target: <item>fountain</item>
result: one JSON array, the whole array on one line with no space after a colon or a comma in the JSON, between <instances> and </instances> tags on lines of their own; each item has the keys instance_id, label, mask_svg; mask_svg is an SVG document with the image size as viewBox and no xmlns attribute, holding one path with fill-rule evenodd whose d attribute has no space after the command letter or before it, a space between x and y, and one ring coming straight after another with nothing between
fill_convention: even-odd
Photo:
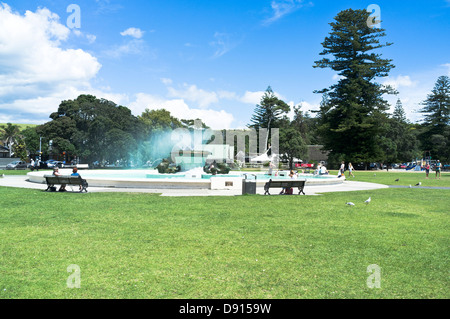
<instances>
[{"instance_id":1,"label":"fountain","mask_svg":"<svg viewBox=\"0 0 450 319\"><path fill-rule=\"evenodd\" d=\"M200 189L223 190L237 190L242 189L242 181L245 177L245 173L238 171L227 171L228 174L207 174L203 169L206 163L215 163L234 162L234 146L216 143L204 144L203 140L209 140L211 135L207 138L203 138L201 129L196 129L193 133L185 130L179 131L175 130L168 141L166 133L166 139L157 142L157 146L166 148L178 141L170 153L172 165L177 169L171 169L169 173L162 173L155 169L95 170L79 170L80 175L89 182L89 187L141 188L154 189ZM301 174L298 179L305 179L307 184L322 185L339 184L346 179L333 176L315 176L311 174ZM281 172L276 176L270 176L265 172L251 172L255 175L257 187L263 187L268 180L284 179L288 178L288 172ZM51 172L40 171L27 173L29 182L40 183L45 183L44 175ZM71 170L61 169L60 173L70 175ZM164 160L158 159L154 163ZM202 127L197 123L196 127ZM237 154L241 156L242 151ZM194 143L191 142L194 136ZM267 155L267 151L262 155ZM277 155L272 154L272 158Z\"/></svg>"},{"instance_id":2,"label":"fountain","mask_svg":"<svg viewBox=\"0 0 450 319\"><path fill-rule=\"evenodd\" d=\"M80 175L89 182L89 187L131 188L166 189L196 189L227 190L239 190L242 186L242 181L245 177L246 172L236 171L230 171L230 173L225 175L213 175L204 173L203 168L199 167L187 171L174 174L161 174L156 170L141 169L129 170L79 170ZM300 174L297 179L305 179L308 185L329 185L340 184L344 182L345 178L338 178L334 175L322 176L307 174ZM289 178L288 173L281 171L278 176L270 176L263 172L252 172L256 177L257 187L263 187L266 182L270 179L276 180ZM44 176L51 173L47 171L40 171L27 173L29 182L45 184L45 180ZM67 169L59 169L63 175L70 175L71 170Z\"/></svg>"}]
</instances>

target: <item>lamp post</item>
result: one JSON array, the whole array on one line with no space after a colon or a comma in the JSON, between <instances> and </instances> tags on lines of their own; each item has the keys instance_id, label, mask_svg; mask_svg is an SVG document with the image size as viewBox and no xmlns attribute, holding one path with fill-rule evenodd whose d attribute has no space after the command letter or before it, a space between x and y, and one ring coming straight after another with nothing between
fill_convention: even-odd
<instances>
[{"instance_id":1,"label":"lamp post","mask_svg":"<svg viewBox=\"0 0 450 319\"><path fill-rule=\"evenodd\" d=\"M39 160L42 160L41 155L42 155L42 151L41 147L42 143L42 137L40 137L40 141L39 154Z\"/></svg>"}]
</instances>

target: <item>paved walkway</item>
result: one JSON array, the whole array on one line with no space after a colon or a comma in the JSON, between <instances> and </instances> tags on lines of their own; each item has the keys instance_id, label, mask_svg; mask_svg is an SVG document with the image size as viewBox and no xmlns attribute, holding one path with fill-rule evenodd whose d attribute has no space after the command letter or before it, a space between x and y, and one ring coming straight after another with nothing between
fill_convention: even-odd
<instances>
[{"instance_id":1,"label":"paved walkway","mask_svg":"<svg viewBox=\"0 0 450 319\"><path fill-rule=\"evenodd\" d=\"M197 189L159 189L137 188L119 188L97 187L89 187L88 192L125 192L148 193L157 193L162 195L160 196L232 196L241 195L241 191L221 190ZM389 186L379 184L362 182L346 181L341 184L335 185L311 186L305 185L305 191L306 195L319 195L320 193L335 192L344 192L351 191L370 190L388 188ZM46 190L46 185L29 182L27 180L27 176L22 175L18 176L10 175L12 176L7 175L0 179L0 186L23 188L41 190ZM263 187L257 187L256 193L263 195L264 191ZM73 187L67 186L67 189L77 191L77 186ZM271 193L274 195L278 193L275 188Z\"/></svg>"}]
</instances>

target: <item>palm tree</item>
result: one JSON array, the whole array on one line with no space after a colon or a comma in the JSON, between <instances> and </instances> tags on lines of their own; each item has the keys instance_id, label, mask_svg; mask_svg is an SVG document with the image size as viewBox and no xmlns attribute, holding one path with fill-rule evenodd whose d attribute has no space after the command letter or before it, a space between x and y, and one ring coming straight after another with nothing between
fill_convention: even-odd
<instances>
[{"instance_id":1,"label":"palm tree","mask_svg":"<svg viewBox=\"0 0 450 319\"><path fill-rule=\"evenodd\" d=\"M8 146L10 154L10 158L11 156L12 150L12 146L16 141L19 136L20 132L20 129L18 125L10 124L12 123L7 123L7 125L1 125L0 128L1 137L4 142L4 145Z\"/></svg>"}]
</instances>

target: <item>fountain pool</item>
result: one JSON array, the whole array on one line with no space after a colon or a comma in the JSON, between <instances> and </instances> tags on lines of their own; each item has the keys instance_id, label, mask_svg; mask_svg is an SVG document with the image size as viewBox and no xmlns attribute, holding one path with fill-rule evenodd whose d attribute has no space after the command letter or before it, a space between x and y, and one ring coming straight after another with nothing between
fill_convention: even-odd
<instances>
[{"instance_id":1,"label":"fountain pool","mask_svg":"<svg viewBox=\"0 0 450 319\"><path fill-rule=\"evenodd\" d=\"M278 176L270 176L262 172L251 172L231 171L226 175L213 175L204 173L202 168L198 168L192 170L175 174L160 174L155 170L138 169L122 170L80 170L79 173L89 183L89 187L135 188L162 189L205 189L224 190L231 189L236 190L242 188L242 179L247 178L252 180L256 179L257 187L263 187L268 180L288 179L289 171L281 171ZM327 185L340 184L344 182L345 178L338 178L334 175L316 176L309 174L299 174L298 179L306 180L307 185ZM48 171L40 171L38 172L31 172L27 174L29 182L45 184L45 180L44 176L52 173ZM60 169L60 173L64 175L71 175L71 169Z\"/></svg>"}]
</instances>

